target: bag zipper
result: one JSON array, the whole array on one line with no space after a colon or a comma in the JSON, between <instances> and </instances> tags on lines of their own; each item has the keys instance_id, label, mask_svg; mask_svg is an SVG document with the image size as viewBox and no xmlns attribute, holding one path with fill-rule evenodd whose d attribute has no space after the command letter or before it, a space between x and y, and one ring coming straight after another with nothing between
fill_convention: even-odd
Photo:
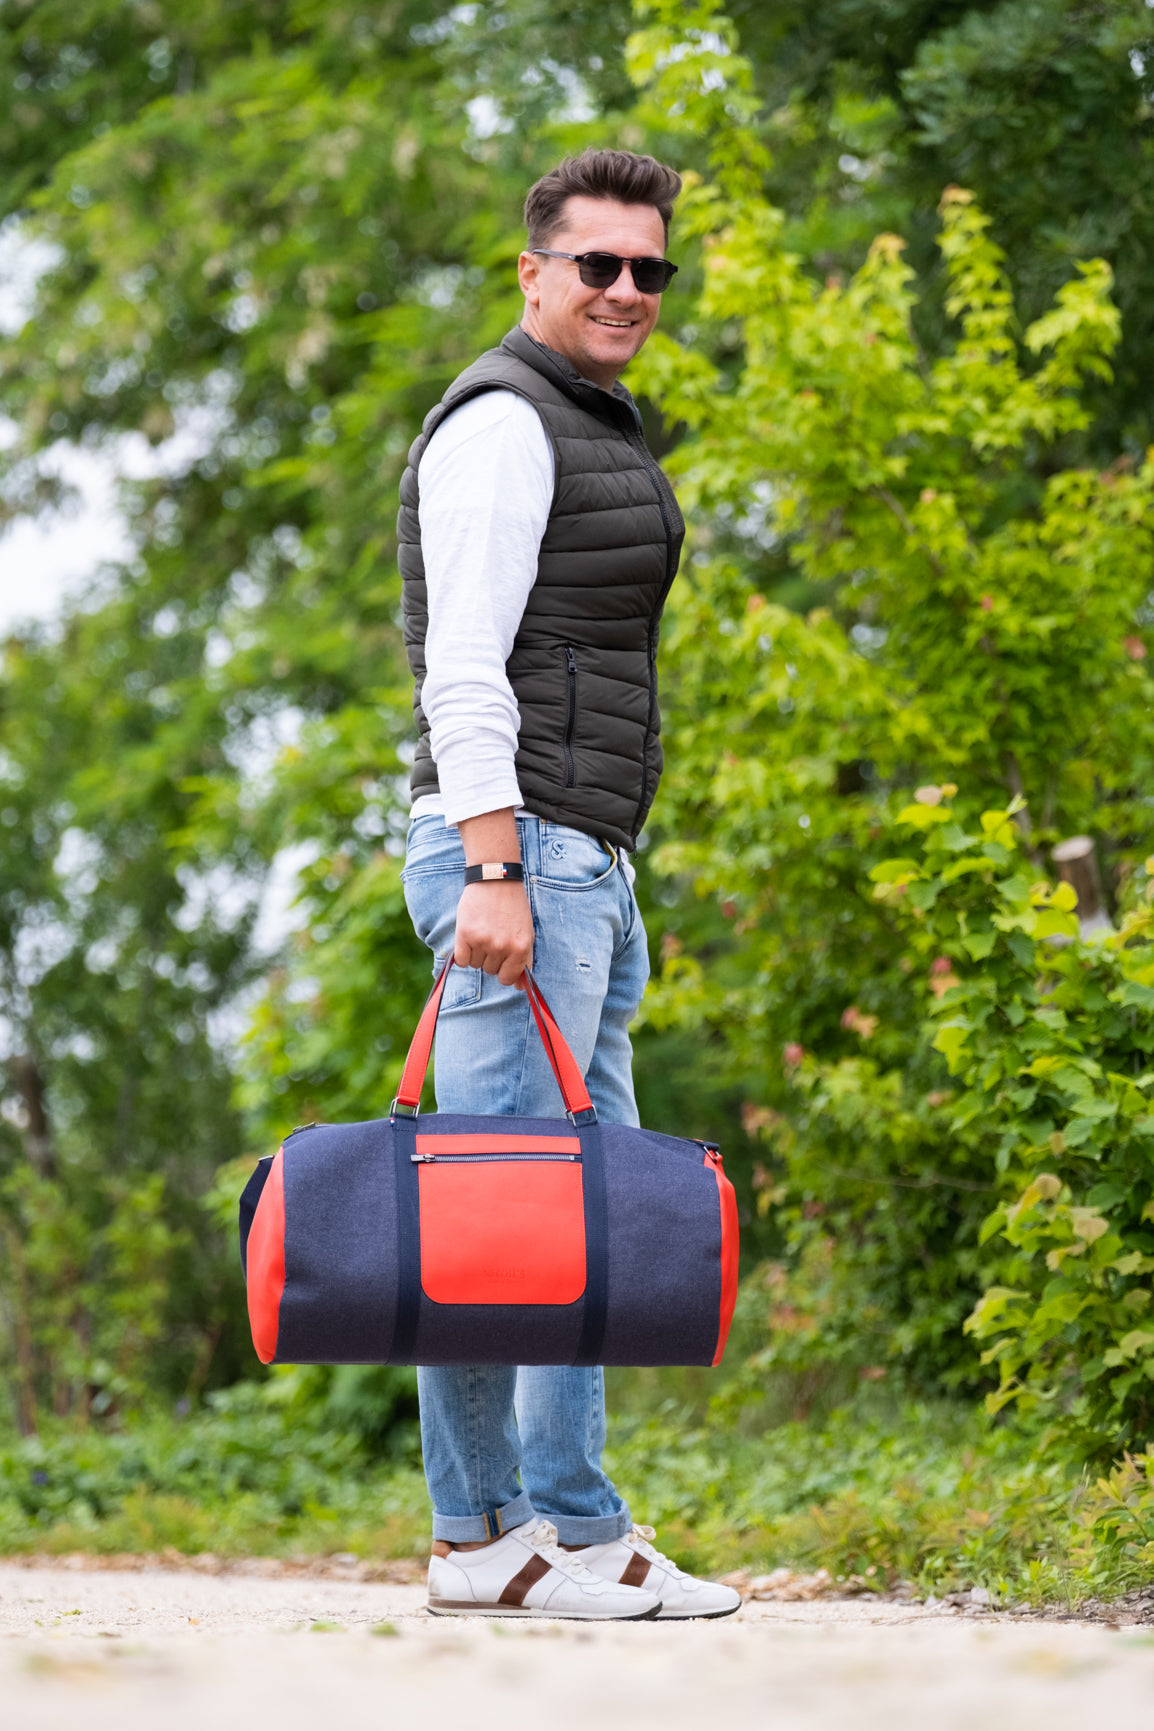
<instances>
[{"instance_id":1,"label":"bag zipper","mask_svg":"<svg viewBox=\"0 0 1154 1731\"><path fill-rule=\"evenodd\" d=\"M581 1156L577 1154L539 1153L527 1153L442 1155L421 1152L410 1155L411 1163L467 1164L525 1162L536 1163L548 1162L580 1163Z\"/></svg>"},{"instance_id":2,"label":"bag zipper","mask_svg":"<svg viewBox=\"0 0 1154 1731\"><path fill-rule=\"evenodd\" d=\"M564 741L564 756L566 776L565 784L567 788L575 787L575 762L572 749L572 744L575 730L577 703L577 666L575 650L572 645L565 645L568 687L568 710L566 731Z\"/></svg>"}]
</instances>

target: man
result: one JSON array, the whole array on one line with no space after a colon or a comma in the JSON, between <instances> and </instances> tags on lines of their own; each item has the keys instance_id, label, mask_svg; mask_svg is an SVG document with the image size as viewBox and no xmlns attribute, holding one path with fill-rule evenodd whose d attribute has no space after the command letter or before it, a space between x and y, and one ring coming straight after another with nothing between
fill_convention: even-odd
<instances>
[{"instance_id":1,"label":"man","mask_svg":"<svg viewBox=\"0 0 1154 1731\"><path fill-rule=\"evenodd\" d=\"M648 977L647 947L628 864L662 771L654 669L659 617L677 565L684 528L673 493L646 448L635 406L617 377L651 334L673 269L663 257L678 175L648 156L589 150L539 180L526 199L528 244L519 261L523 323L461 375L427 418L402 483L399 534L405 625L419 733L405 871L406 898L416 931L439 959L454 955L438 1027L435 1072L438 1110L558 1117L559 1093L518 982L530 964L582 1069L600 1118L637 1125L628 1030ZM591 1618L720 1616L739 1608L736 1592L686 1575L653 1548L603 1471L604 1385L600 1368L472 1366L419 1369L424 1464L435 1514L429 1609Z\"/></svg>"}]
</instances>

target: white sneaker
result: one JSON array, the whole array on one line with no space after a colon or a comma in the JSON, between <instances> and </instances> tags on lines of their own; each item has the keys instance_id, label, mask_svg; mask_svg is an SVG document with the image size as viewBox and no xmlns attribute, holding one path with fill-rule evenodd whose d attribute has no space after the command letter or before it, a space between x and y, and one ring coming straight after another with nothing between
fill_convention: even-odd
<instances>
[{"instance_id":1,"label":"white sneaker","mask_svg":"<svg viewBox=\"0 0 1154 1731\"><path fill-rule=\"evenodd\" d=\"M574 1553L592 1572L619 1585L645 1589L661 1598L658 1619L719 1618L736 1612L742 1605L741 1595L733 1588L697 1578L683 1571L651 1544L656 1532L649 1526L634 1525L630 1533L608 1543L587 1547Z\"/></svg>"},{"instance_id":2,"label":"white sneaker","mask_svg":"<svg viewBox=\"0 0 1154 1731\"><path fill-rule=\"evenodd\" d=\"M515 1527L492 1544L473 1551L451 1550L449 1557L431 1556L428 1575L428 1610L435 1615L467 1615L605 1620L645 1620L655 1618L662 1607L659 1594L594 1573L573 1553L563 1550L556 1542L556 1527L541 1519Z\"/></svg>"}]
</instances>

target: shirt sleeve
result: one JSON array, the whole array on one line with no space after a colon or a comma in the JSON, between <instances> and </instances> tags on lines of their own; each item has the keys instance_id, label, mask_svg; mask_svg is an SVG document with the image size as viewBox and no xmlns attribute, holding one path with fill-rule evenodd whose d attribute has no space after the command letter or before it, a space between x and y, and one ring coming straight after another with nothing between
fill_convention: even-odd
<instances>
[{"instance_id":1,"label":"shirt sleeve","mask_svg":"<svg viewBox=\"0 0 1154 1731\"><path fill-rule=\"evenodd\" d=\"M520 715L505 668L538 568L539 549L551 509L554 481L552 448L535 408L517 394L499 389L467 401L442 423L425 449L418 472L420 529L428 598L428 623L425 645L426 673L421 696L447 824L522 803L514 766Z\"/></svg>"}]
</instances>

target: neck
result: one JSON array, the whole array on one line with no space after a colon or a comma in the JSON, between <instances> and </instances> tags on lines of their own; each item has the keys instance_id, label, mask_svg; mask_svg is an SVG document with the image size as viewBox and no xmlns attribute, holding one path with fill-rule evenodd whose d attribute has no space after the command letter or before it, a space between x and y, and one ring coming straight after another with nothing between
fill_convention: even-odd
<instances>
[{"instance_id":1,"label":"neck","mask_svg":"<svg viewBox=\"0 0 1154 1731\"><path fill-rule=\"evenodd\" d=\"M560 354L581 376L607 392L611 392L619 376L619 371L600 368L591 368L577 358L554 347L540 329L531 309L527 308L520 326L529 336L552 352Z\"/></svg>"}]
</instances>

